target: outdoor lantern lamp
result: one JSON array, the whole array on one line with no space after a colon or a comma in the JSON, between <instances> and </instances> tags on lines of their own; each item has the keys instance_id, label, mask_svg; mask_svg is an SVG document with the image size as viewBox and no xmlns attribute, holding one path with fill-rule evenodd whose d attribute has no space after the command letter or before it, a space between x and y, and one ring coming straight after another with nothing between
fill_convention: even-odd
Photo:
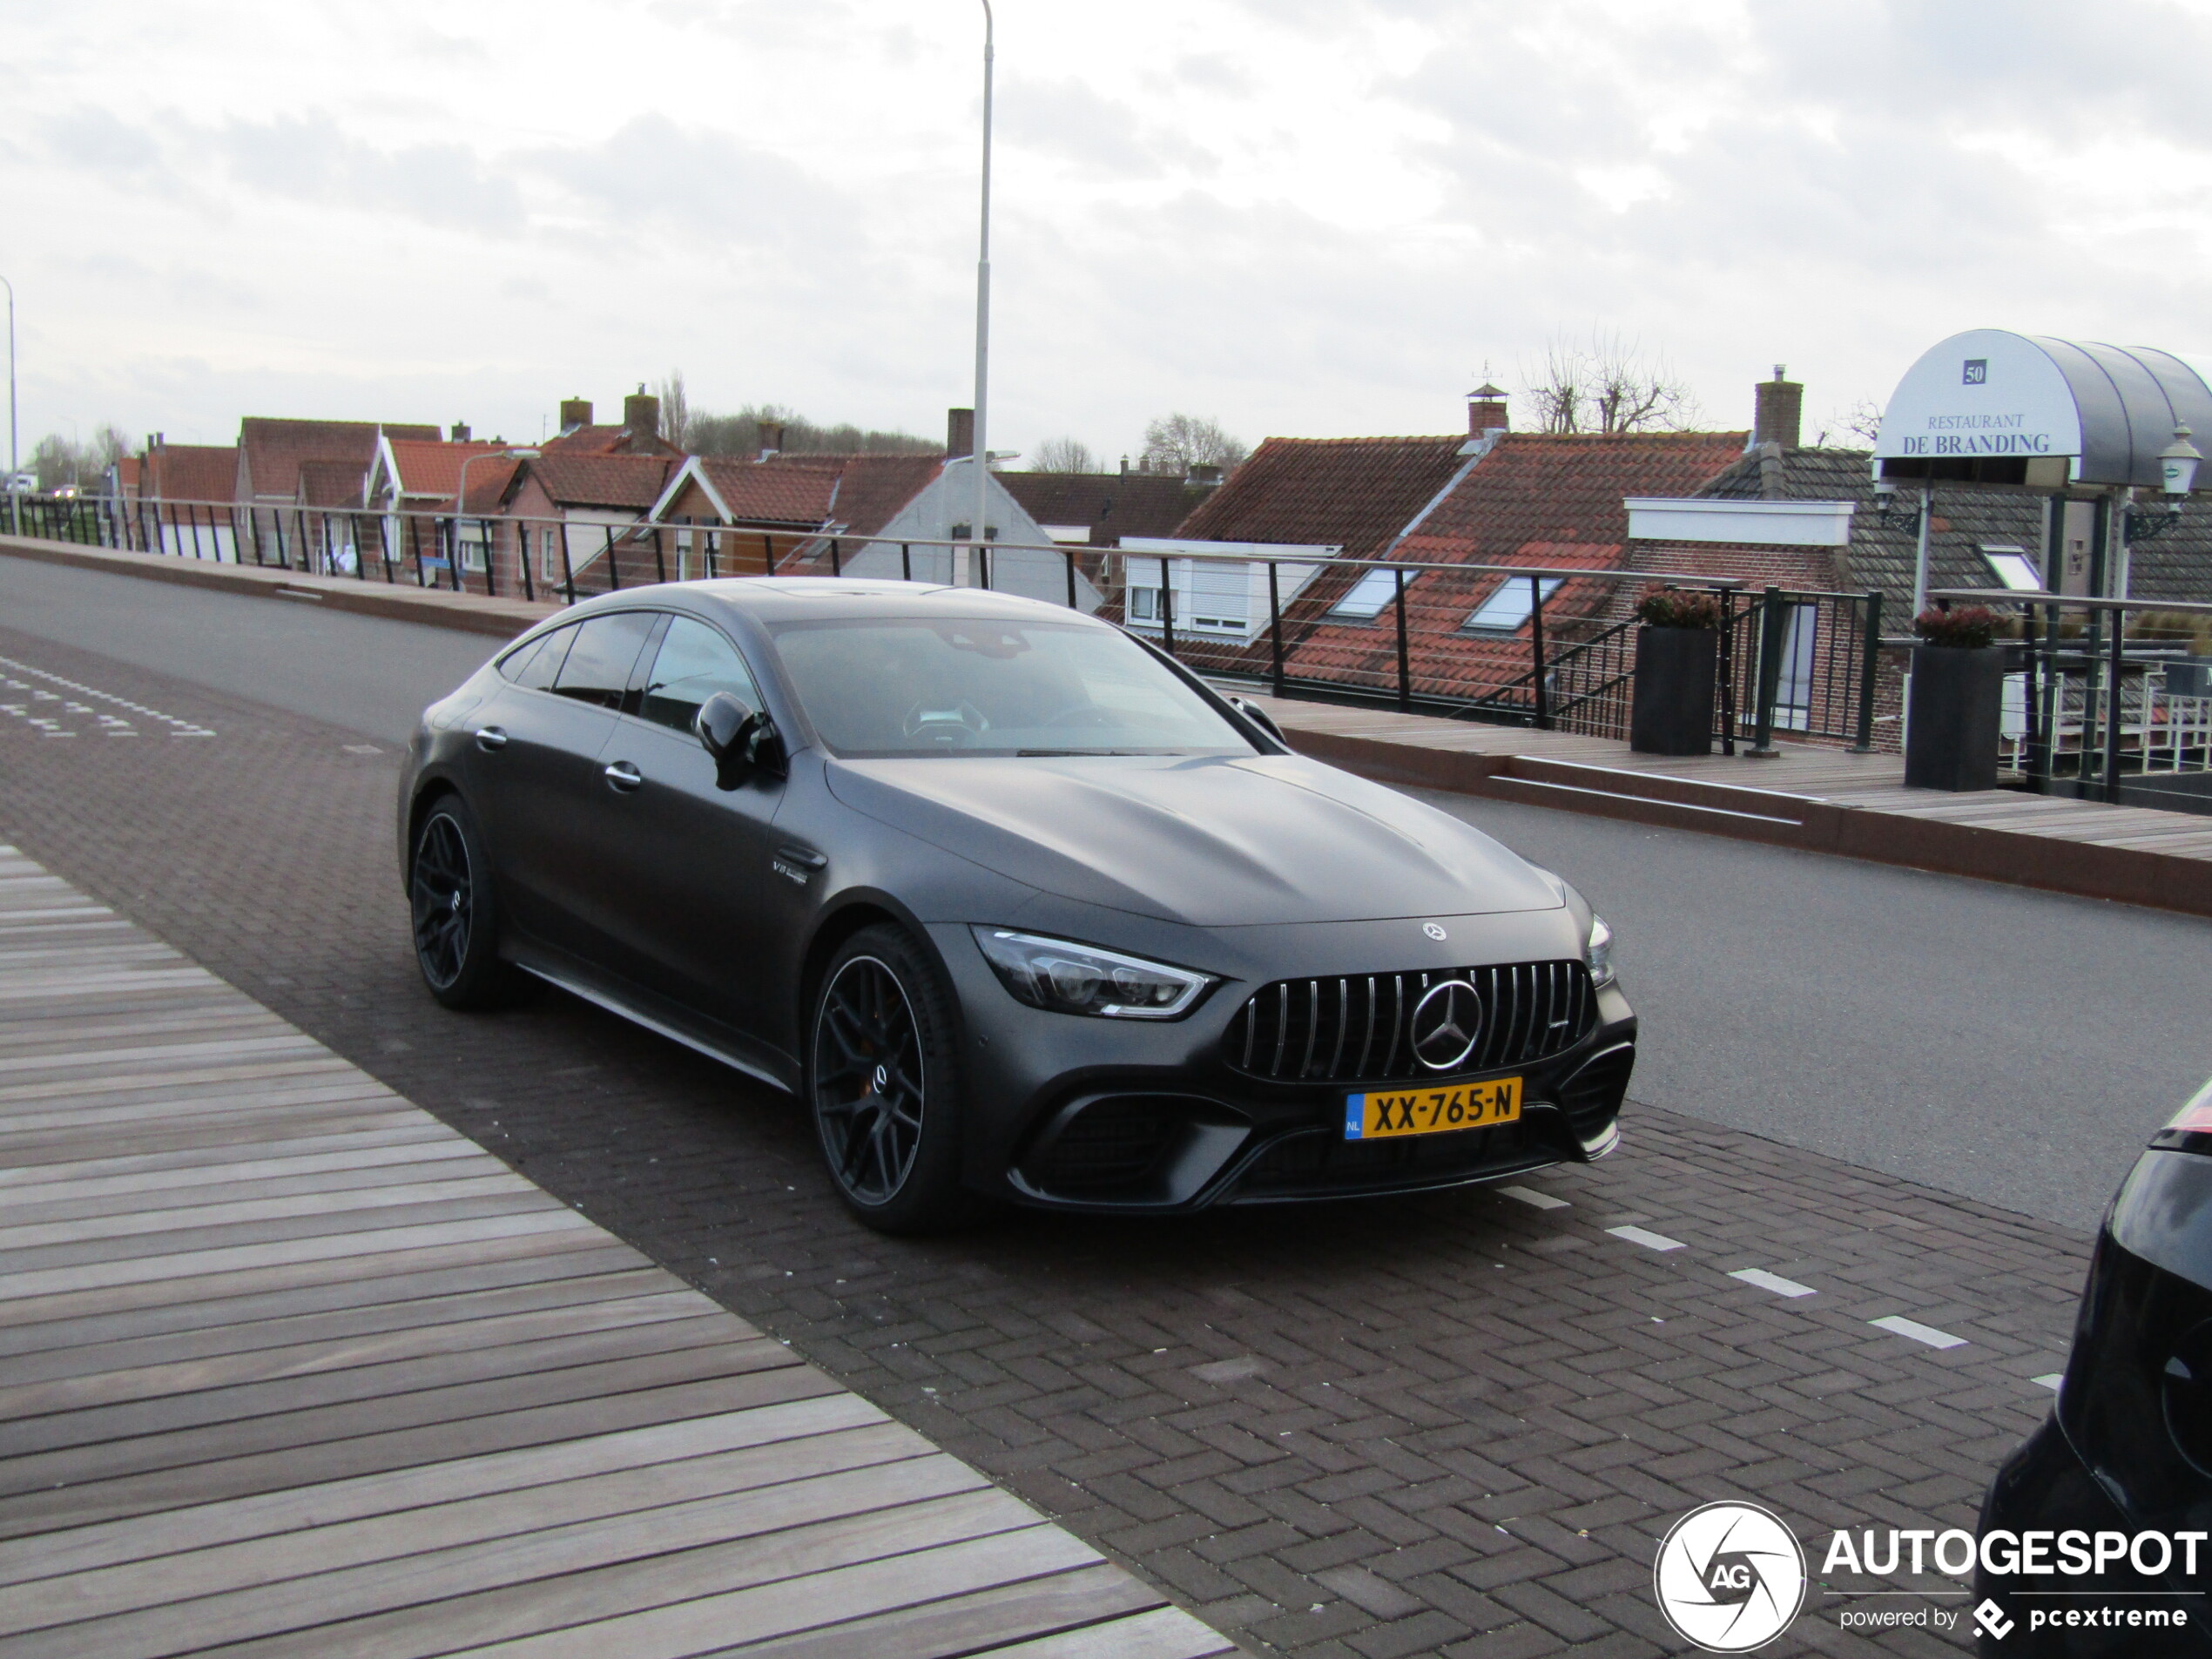
<instances>
[{"instance_id":1,"label":"outdoor lantern lamp","mask_svg":"<svg viewBox=\"0 0 2212 1659\"><path fill-rule=\"evenodd\" d=\"M2173 441L2158 455L2165 505L2160 509L2141 509L2129 506L2125 516L2127 539L2132 543L2150 539L2179 523L2184 502L2192 490L2197 469L2204 458L2190 441L2190 428L2184 423L2175 427Z\"/></svg>"},{"instance_id":2,"label":"outdoor lantern lamp","mask_svg":"<svg viewBox=\"0 0 2212 1659\"><path fill-rule=\"evenodd\" d=\"M1907 506L1894 480L1877 476L1872 484L1878 522L1885 528L1909 528L1913 527L1925 510L1925 498L1924 494L1917 495Z\"/></svg>"}]
</instances>

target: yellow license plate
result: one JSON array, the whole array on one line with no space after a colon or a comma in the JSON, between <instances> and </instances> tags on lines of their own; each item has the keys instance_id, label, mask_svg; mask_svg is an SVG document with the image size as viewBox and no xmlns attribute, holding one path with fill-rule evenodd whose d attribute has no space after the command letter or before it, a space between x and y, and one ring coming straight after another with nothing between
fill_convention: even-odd
<instances>
[{"instance_id":1,"label":"yellow license plate","mask_svg":"<svg viewBox=\"0 0 2212 1659\"><path fill-rule=\"evenodd\" d=\"M1514 1077L1350 1095L1346 1098L1345 1136L1348 1141L1453 1131L1517 1121L1521 1116L1522 1078Z\"/></svg>"}]
</instances>

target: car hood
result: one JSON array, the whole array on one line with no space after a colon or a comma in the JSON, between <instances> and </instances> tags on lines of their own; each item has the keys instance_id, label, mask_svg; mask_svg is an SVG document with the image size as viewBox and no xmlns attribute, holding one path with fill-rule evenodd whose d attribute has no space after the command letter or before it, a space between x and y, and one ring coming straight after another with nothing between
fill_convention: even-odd
<instances>
[{"instance_id":1,"label":"car hood","mask_svg":"<svg viewBox=\"0 0 2212 1659\"><path fill-rule=\"evenodd\" d=\"M827 767L830 790L850 807L1035 888L1077 900L1206 927L1556 909L1565 900L1557 882L1461 820L1396 792L1300 757L966 757L840 760Z\"/></svg>"}]
</instances>

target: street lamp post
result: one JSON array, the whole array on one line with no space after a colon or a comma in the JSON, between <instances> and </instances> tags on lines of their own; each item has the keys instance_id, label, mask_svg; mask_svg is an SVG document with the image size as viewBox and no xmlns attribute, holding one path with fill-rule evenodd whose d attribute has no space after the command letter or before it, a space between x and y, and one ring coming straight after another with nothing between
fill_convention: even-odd
<instances>
[{"instance_id":1,"label":"street lamp post","mask_svg":"<svg viewBox=\"0 0 2212 1659\"><path fill-rule=\"evenodd\" d=\"M520 461L537 458L541 452L537 448L518 447L498 451L484 451L462 458L455 503L452 561L448 572L451 586L455 592L461 590L462 519L465 510L467 475L469 467L479 461L489 458ZM526 588L529 585L529 567L528 529L525 525L517 551ZM492 585L491 570L493 552L488 537L485 552L487 566L488 588Z\"/></svg>"},{"instance_id":2,"label":"street lamp post","mask_svg":"<svg viewBox=\"0 0 2212 1659\"><path fill-rule=\"evenodd\" d=\"M975 346L975 374L972 466L974 473L974 510L971 523L972 545L977 554L972 581L980 578L986 553L988 482L987 412L989 304L989 246L994 44L995 24L989 0L981 0L987 23L983 59L983 108L981 186L981 222L977 283Z\"/></svg>"},{"instance_id":3,"label":"street lamp post","mask_svg":"<svg viewBox=\"0 0 2212 1659\"><path fill-rule=\"evenodd\" d=\"M10 458L7 484L10 509L10 529L13 534L20 534L19 496L16 485L19 465L18 446L15 319L15 300L11 281L0 275L0 286L7 289L9 361Z\"/></svg>"}]
</instances>

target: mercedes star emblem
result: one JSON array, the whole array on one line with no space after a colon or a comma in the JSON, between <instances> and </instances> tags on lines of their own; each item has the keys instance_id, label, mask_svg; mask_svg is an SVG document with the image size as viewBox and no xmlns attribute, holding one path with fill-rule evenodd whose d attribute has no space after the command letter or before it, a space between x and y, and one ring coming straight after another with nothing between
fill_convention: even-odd
<instances>
[{"instance_id":1,"label":"mercedes star emblem","mask_svg":"<svg viewBox=\"0 0 2212 1659\"><path fill-rule=\"evenodd\" d=\"M1423 924L1423 930L1426 935L1433 941L1443 941L1447 938L1447 931L1441 924L1432 921Z\"/></svg>"},{"instance_id":2,"label":"mercedes star emblem","mask_svg":"<svg viewBox=\"0 0 2212 1659\"><path fill-rule=\"evenodd\" d=\"M1472 984L1461 980L1447 980L1430 988L1417 1002L1411 1022L1412 1047L1421 1065L1433 1071L1447 1071L1462 1064L1473 1051L1481 1033L1483 1015L1480 997Z\"/></svg>"}]
</instances>

